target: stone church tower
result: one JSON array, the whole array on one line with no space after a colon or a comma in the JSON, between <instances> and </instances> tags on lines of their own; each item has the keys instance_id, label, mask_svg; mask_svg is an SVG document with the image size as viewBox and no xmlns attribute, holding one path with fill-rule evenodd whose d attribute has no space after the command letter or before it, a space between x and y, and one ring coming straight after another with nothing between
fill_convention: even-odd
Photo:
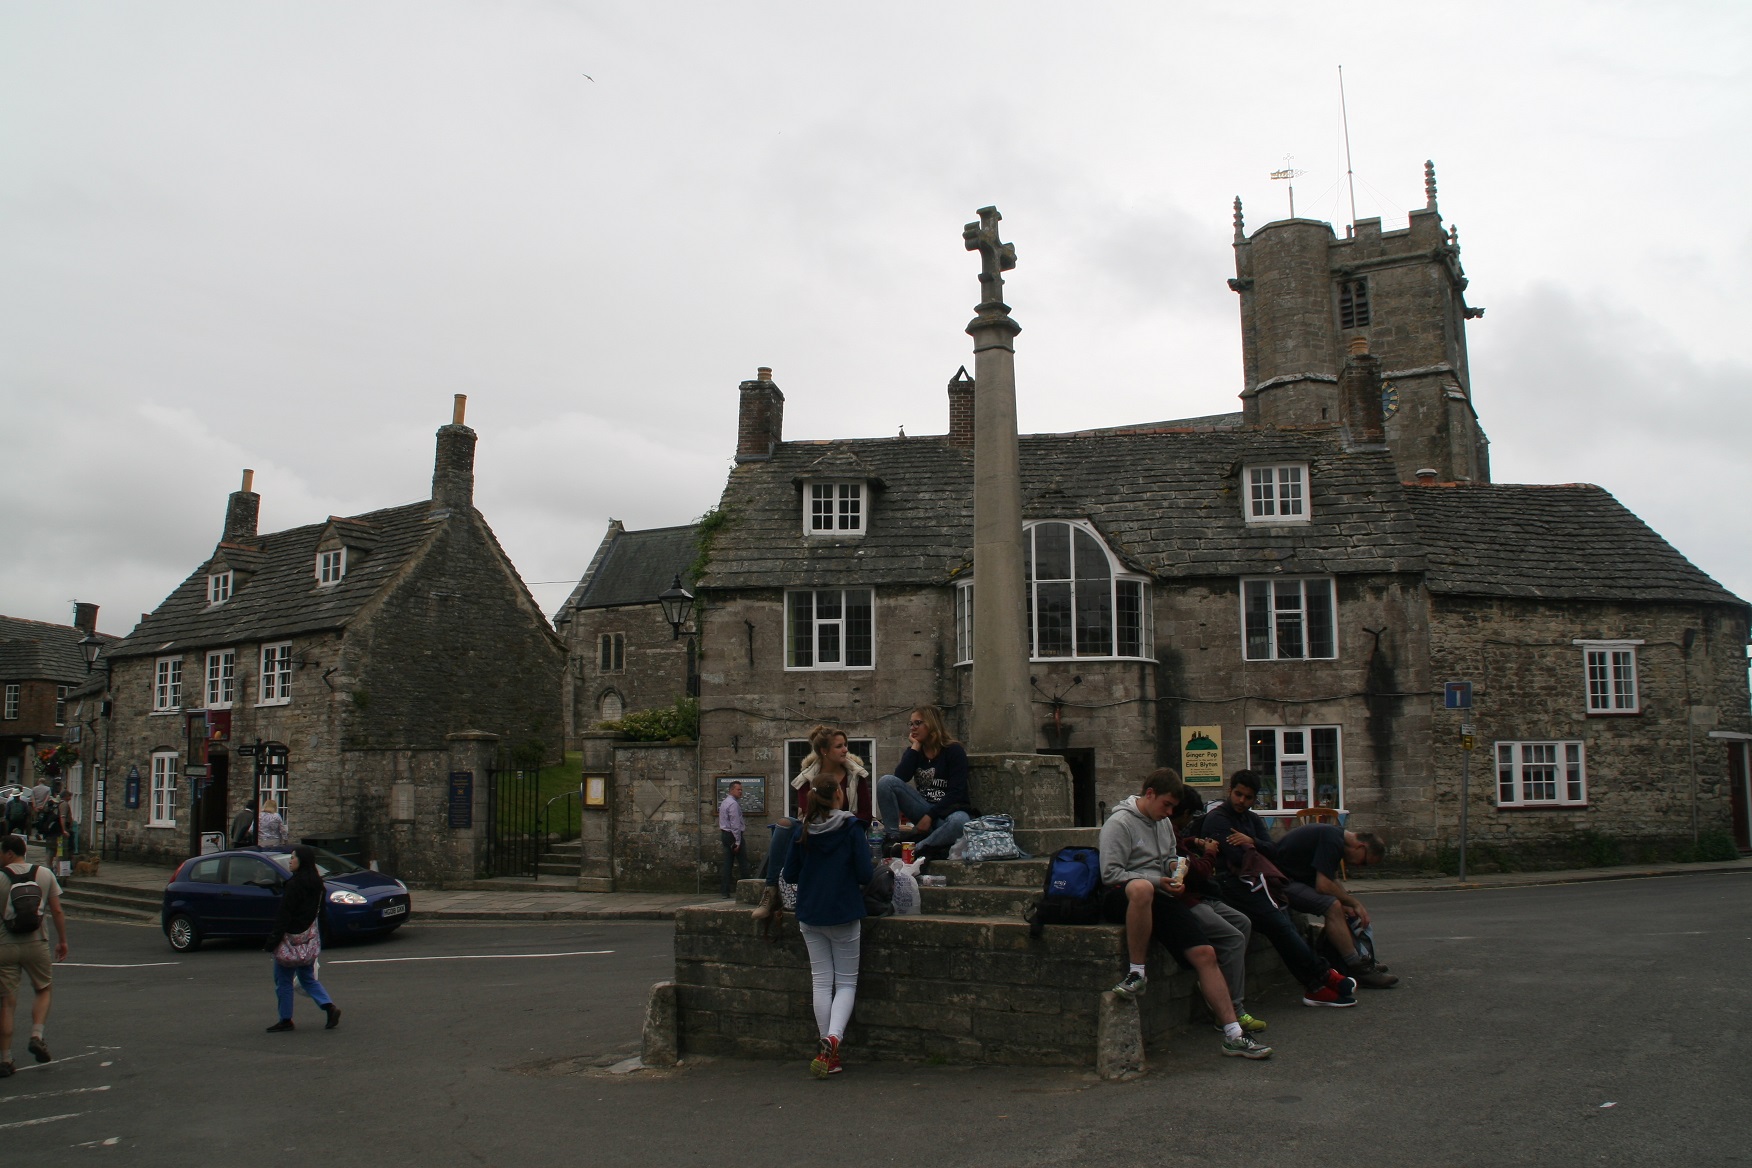
<instances>
[{"instance_id":1,"label":"stone church tower","mask_svg":"<svg viewBox=\"0 0 1752 1168\"><path fill-rule=\"evenodd\" d=\"M1240 296L1245 381L1243 412L1247 424L1271 428L1329 424L1340 419L1339 380L1351 343L1360 337L1381 364L1386 438L1403 482L1432 469L1442 481L1489 482L1488 443L1472 405L1464 323L1484 312L1465 303L1466 284L1455 231L1444 229L1437 205L1433 164L1425 163L1426 207L1410 212L1408 228L1383 232L1379 217L1361 220L1341 239L1326 222L1295 218L1271 222L1246 235L1239 198L1235 204L1236 277L1229 284Z\"/></svg>"}]
</instances>

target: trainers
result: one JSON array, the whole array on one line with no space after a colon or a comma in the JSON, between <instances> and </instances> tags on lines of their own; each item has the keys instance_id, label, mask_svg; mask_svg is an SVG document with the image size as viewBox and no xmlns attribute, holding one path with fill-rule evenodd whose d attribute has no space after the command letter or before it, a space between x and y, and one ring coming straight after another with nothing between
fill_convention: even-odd
<instances>
[{"instance_id":1,"label":"trainers","mask_svg":"<svg viewBox=\"0 0 1752 1168\"><path fill-rule=\"evenodd\" d=\"M1244 1033L1237 1038L1224 1040L1222 1044L1222 1053L1227 1056L1241 1057L1255 1060L1269 1058L1273 1052L1273 1048L1260 1043Z\"/></svg>"},{"instance_id":2,"label":"trainers","mask_svg":"<svg viewBox=\"0 0 1752 1168\"><path fill-rule=\"evenodd\" d=\"M1236 1021L1246 1033L1257 1033L1267 1029L1267 1023L1248 1014L1242 1013L1237 1015ZM1213 1029L1220 1033L1226 1032L1223 1023L1214 1023Z\"/></svg>"},{"instance_id":3,"label":"trainers","mask_svg":"<svg viewBox=\"0 0 1752 1168\"><path fill-rule=\"evenodd\" d=\"M1338 992L1342 996L1354 995L1358 986L1356 979L1342 974L1337 969L1329 969L1325 984Z\"/></svg>"},{"instance_id":4,"label":"trainers","mask_svg":"<svg viewBox=\"0 0 1752 1168\"><path fill-rule=\"evenodd\" d=\"M52 1055L41 1037L32 1037L29 1041L28 1048L38 1064L46 1063L52 1060Z\"/></svg>"},{"instance_id":5,"label":"trainers","mask_svg":"<svg viewBox=\"0 0 1752 1168\"><path fill-rule=\"evenodd\" d=\"M10 1061L0 1062L0 1078L4 1078L12 1076L16 1070L15 1065Z\"/></svg>"},{"instance_id":6,"label":"trainers","mask_svg":"<svg viewBox=\"0 0 1752 1168\"><path fill-rule=\"evenodd\" d=\"M838 1039L823 1038L819 1040L817 1053L810 1065L810 1070L815 1077L825 1079L838 1068Z\"/></svg>"},{"instance_id":7,"label":"trainers","mask_svg":"<svg viewBox=\"0 0 1752 1168\"><path fill-rule=\"evenodd\" d=\"M1351 1007L1357 1004L1354 996L1347 992L1341 992L1330 985L1326 985L1306 991L1302 999L1304 1006L1325 1006L1341 1008Z\"/></svg>"},{"instance_id":8,"label":"trainers","mask_svg":"<svg viewBox=\"0 0 1752 1168\"><path fill-rule=\"evenodd\" d=\"M1112 988L1112 992L1128 998L1138 998L1144 995L1147 985L1147 977L1143 974L1129 970L1124 978Z\"/></svg>"}]
</instances>

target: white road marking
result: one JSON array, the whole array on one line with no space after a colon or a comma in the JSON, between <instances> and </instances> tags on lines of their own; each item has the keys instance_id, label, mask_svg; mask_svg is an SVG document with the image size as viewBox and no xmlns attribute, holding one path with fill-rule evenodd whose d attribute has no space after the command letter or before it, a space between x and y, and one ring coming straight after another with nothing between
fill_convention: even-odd
<instances>
[{"instance_id":1,"label":"white road marking","mask_svg":"<svg viewBox=\"0 0 1752 1168\"><path fill-rule=\"evenodd\" d=\"M458 955L332 960L327 964L338 965L391 963L422 962L460 960L551 958L592 955L612 955L614 950L598 950L594 951L576 951L549 953Z\"/></svg>"},{"instance_id":2,"label":"white road marking","mask_svg":"<svg viewBox=\"0 0 1752 1168\"><path fill-rule=\"evenodd\" d=\"M34 1063L18 1066L15 1073L21 1074L30 1071L37 1071L86 1057L92 1057L103 1052L120 1049L119 1047L105 1046L43 1064Z\"/></svg>"},{"instance_id":3,"label":"white road marking","mask_svg":"<svg viewBox=\"0 0 1752 1168\"><path fill-rule=\"evenodd\" d=\"M72 1147L79 1148L105 1146L114 1146L120 1142L121 1137L115 1136L106 1139L89 1141L73 1145Z\"/></svg>"},{"instance_id":4,"label":"white road marking","mask_svg":"<svg viewBox=\"0 0 1752 1168\"><path fill-rule=\"evenodd\" d=\"M176 961L129 964L89 963L57 962L60 967L82 968L121 969L133 969L181 965Z\"/></svg>"},{"instance_id":5,"label":"white road marking","mask_svg":"<svg viewBox=\"0 0 1752 1168\"><path fill-rule=\"evenodd\" d=\"M88 1113L68 1113L66 1114L44 1117L4 1124L0 1124L0 1131L42 1125L80 1116Z\"/></svg>"},{"instance_id":6,"label":"white road marking","mask_svg":"<svg viewBox=\"0 0 1752 1168\"><path fill-rule=\"evenodd\" d=\"M0 1098L0 1104L42 1099L75 1094L105 1092L113 1089L108 1084L103 1086L78 1088L44 1092Z\"/></svg>"}]
</instances>

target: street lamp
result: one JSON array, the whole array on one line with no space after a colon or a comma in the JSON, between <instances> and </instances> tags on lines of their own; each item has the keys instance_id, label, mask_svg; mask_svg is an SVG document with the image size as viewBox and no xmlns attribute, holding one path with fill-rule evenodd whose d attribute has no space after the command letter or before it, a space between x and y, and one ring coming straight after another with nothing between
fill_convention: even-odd
<instances>
[{"instance_id":1,"label":"street lamp","mask_svg":"<svg viewBox=\"0 0 1752 1168\"><path fill-rule=\"evenodd\" d=\"M78 643L86 663L87 673L91 672L102 647L102 641L93 632L88 632Z\"/></svg>"},{"instance_id":2,"label":"street lamp","mask_svg":"<svg viewBox=\"0 0 1752 1168\"><path fill-rule=\"evenodd\" d=\"M659 594L658 598L664 618L671 625L674 639L678 640L682 628L688 621L692 613L695 597L683 587L677 573L670 588Z\"/></svg>"}]
</instances>

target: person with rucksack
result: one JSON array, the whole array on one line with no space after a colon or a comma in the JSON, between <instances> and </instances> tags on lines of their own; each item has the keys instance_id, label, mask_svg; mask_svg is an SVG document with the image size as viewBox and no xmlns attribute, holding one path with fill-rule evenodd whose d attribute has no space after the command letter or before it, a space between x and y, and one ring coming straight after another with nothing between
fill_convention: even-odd
<instances>
[{"instance_id":1,"label":"person with rucksack","mask_svg":"<svg viewBox=\"0 0 1752 1168\"><path fill-rule=\"evenodd\" d=\"M0 1079L16 1072L11 1053L20 974L29 975L34 993L29 1051L38 1064L51 1061L52 1056L45 1042L44 1030L51 1003L52 963L66 960L69 949L58 881L49 869L26 863L28 843L16 833L0 839L0 972ZM52 957L45 927L45 915L52 917L57 935Z\"/></svg>"},{"instance_id":2,"label":"person with rucksack","mask_svg":"<svg viewBox=\"0 0 1752 1168\"><path fill-rule=\"evenodd\" d=\"M59 857L61 847L69 828L66 795L57 792L52 794L38 815L37 827L45 848L45 862L53 869Z\"/></svg>"},{"instance_id":3,"label":"person with rucksack","mask_svg":"<svg viewBox=\"0 0 1752 1168\"><path fill-rule=\"evenodd\" d=\"M1217 882L1225 902L1245 914L1259 933L1266 935L1293 978L1302 985L1304 1006L1346 1008L1355 1006L1357 983L1317 955L1290 916L1284 877L1272 861L1278 851L1266 823L1253 809L1261 780L1256 772L1244 768L1232 774L1225 800L1207 809L1202 822L1202 835L1219 843Z\"/></svg>"},{"instance_id":4,"label":"person with rucksack","mask_svg":"<svg viewBox=\"0 0 1752 1168\"><path fill-rule=\"evenodd\" d=\"M1275 863L1288 879L1286 893L1292 908L1324 918L1323 938L1339 955L1346 973L1367 988L1391 989L1399 980L1373 959L1372 950L1358 947L1352 926L1368 930L1371 921L1367 910L1343 882L1344 866L1359 867L1380 862L1385 850L1381 839L1372 833L1348 831L1335 824L1310 824L1294 829L1277 841Z\"/></svg>"},{"instance_id":5,"label":"person with rucksack","mask_svg":"<svg viewBox=\"0 0 1752 1168\"><path fill-rule=\"evenodd\" d=\"M833 776L819 773L812 782L803 818L797 829L784 869L784 879L797 885L796 917L810 958L814 1011L819 1036L817 1052L809 1067L813 1076L824 1078L842 1072L840 1050L855 1001L860 958L862 919L867 915L865 887L871 884L874 872L870 849L855 817L845 810L845 787Z\"/></svg>"},{"instance_id":6,"label":"person with rucksack","mask_svg":"<svg viewBox=\"0 0 1752 1168\"><path fill-rule=\"evenodd\" d=\"M1170 820L1185 795L1185 786L1173 768L1160 768L1145 779L1139 793L1116 805L1100 832L1104 916L1112 923L1124 924L1130 969L1112 991L1121 997L1142 998L1147 986L1146 962L1151 941L1165 948L1177 963L1195 973L1203 998L1223 1031L1223 1055L1265 1060L1273 1049L1252 1039L1237 1020L1230 992L1212 947L1192 913L1177 897L1185 890L1184 869L1178 858L1175 832Z\"/></svg>"}]
</instances>

